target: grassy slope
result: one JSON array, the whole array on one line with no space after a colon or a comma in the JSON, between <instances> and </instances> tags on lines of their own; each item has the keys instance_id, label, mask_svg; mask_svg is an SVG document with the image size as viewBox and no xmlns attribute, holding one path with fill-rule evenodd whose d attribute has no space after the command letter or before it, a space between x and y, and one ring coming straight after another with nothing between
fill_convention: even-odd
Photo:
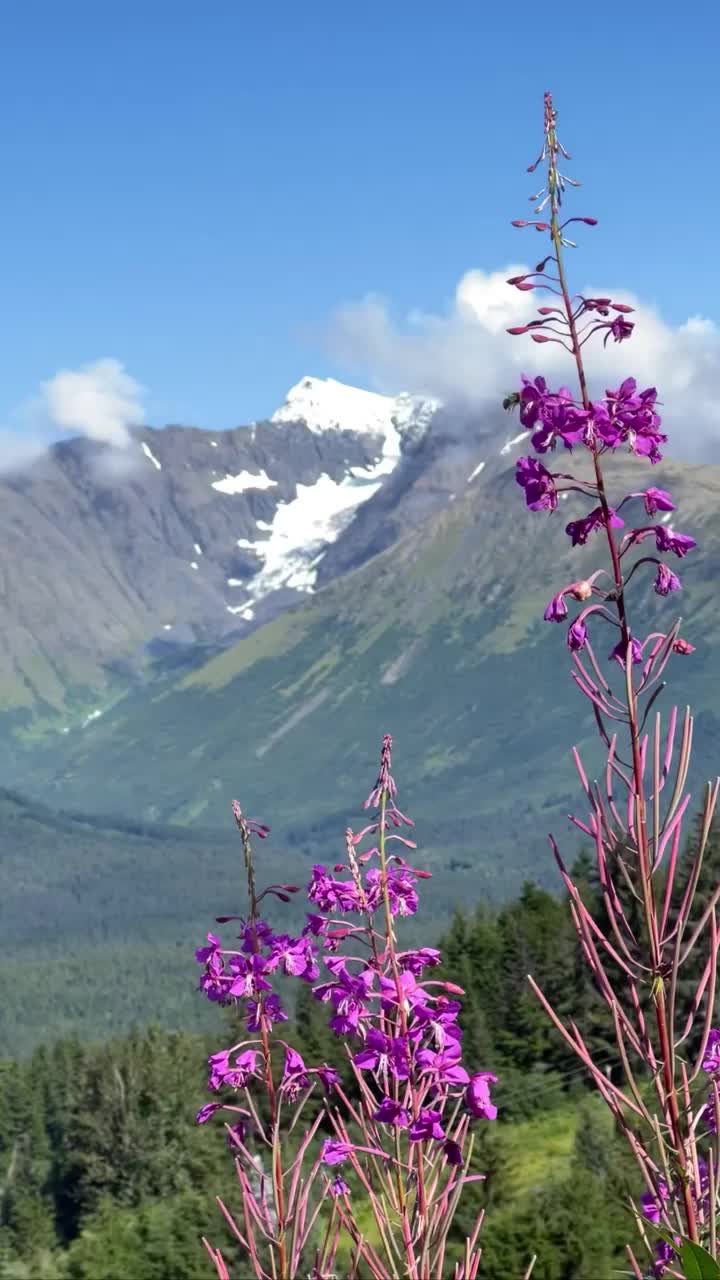
<instances>
[{"instance_id":1,"label":"grassy slope","mask_svg":"<svg viewBox=\"0 0 720 1280\"><path fill-rule=\"evenodd\" d=\"M542 623L542 607L553 590L598 562L599 544L571 554L563 528L570 501L557 519L528 516L509 472L484 492L462 500L424 531L189 674L125 701L81 734L69 735L53 750L19 760L13 783L36 794L61 794L76 806L99 812L136 812L158 820L211 825L223 820L232 795L273 822L283 841L310 859L338 838L372 781L379 735L387 729L395 734L397 769L406 805L418 820L424 849L444 875L436 893L445 901L511 891L522 876L550 873L544 835L551 826L563 835L567 806L577 794L568 756L571 744L595 739L590 708L570 684L563 630ZM705 769L720 743L720 660L714 580L720 567L720 539L714 518L720 492L720 469L673 467L651 480L671 486L685 515L679 527L692 529L703 543L702 555L681 565L687 584L681 602L699 651L674 668L683 696L701 711L696 738ZM674 600L659 602L650 590L644 597L658 619L672 620ZM597 641L601 659L612 640L607 631Z\"/></svg>"}]
</instances>

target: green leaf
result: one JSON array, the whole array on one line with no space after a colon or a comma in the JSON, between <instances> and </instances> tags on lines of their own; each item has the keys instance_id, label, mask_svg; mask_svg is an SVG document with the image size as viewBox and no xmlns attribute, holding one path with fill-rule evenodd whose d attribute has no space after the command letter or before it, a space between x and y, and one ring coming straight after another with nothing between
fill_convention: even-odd
<instances>
[{"instance_id":1,"label":"green leaf","mask_svg":"<svg viewBox=\"0 0 720 1280\"><path fill-rule=\"evenodd\" d=\"M690 1241L686 1241L681 1247L680 1256L685 1280L720 1280L720 1267L710 1254L700 1246Z\"/></svg>"}]
</instances>

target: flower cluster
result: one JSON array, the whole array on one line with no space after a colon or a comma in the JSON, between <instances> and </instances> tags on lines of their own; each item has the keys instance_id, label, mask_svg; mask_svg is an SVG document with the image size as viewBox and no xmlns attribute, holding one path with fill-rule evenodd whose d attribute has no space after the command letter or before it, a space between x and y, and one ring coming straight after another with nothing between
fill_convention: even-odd
<instances>
[{"instance_id":1,"label":"flower cluster","mask_svg":"<svg viewBox=\"0 0 720 1280\"><path fill-rule=\"evenodd\" d=\"M684 879L678 875L682 822L691 798L684 791L689 768L693 722L688 708L679 736L677 707L664 728L658 712L646 731L650 711L665 685L661 677L672 654L692 654L694 646L678 635L679 624L644 636L631 628L628 586L637 573L651 569L655 594L666 598L681 589L681 580L666 558L684 560L696 545L694 538L673 529L674 496L657 485L634 489L619 500L609 494L604 473L605 456L625 449L642 465L661 463L666 442L654 387L640 388L632 376L595 399L589 389L583 346L596 335L622 343L633 334L632 308L610 298L570 294L565 259L569 224L595 227L594 217L565 218L562 206L567 186L581 185L562 171L568 154L560 142L551 94L544 95L544 146L530 170L547 161L547 180L541 191L531 196L538 219L517 219L514 225L548 235L550 251L534 270L508 280L510 287L551 295L551 305L537 307L537 318L508 332L563 347L576 367L576 393L564 385L552 389L543 377L522 376L520 388L505 399L504 408L517 408L534 453L517 461L516 478L530 511L556 513L560 497L578 496L585 506L565 527L573 549L599 540L607 551L607 567L560 586L545 608L545 621L566 624L574 681L589 700L608 756L605 769L590 779L575 748L575 763L590 812L571 819L595 852L595 881L602 898L601 922L583 884L568 870L553 836L549 840L565 886L581 952L614 1027L617 1055L612 1074L601 1070L590 1040L574 1020L562 1017L530 976L530 986L560 1034L586 1068L639 1166L647 1189L638 1209L662 1237L651 1262L653 1276L685 1274L685 1246L717 1256L717 1136L704 1159L697 1145L717 1132L720 1109L720 1031L710 1030L717 990L718 944L717 893L698 914L698 881L720 788L709 784L698 826L699 837ZM590 641L596 627L611 627L606 660L622 668L622 682L600 664ZM703 1067L711 1076L712 1097L694 1114L690 1089ZM694 969L684 1010L679 999L691 957ZM644 1274L629 1244L627 1254L637 1280ZM653 1254L650 1232L642 1237ZM700 965L692 952L706 952Z\"/></svg>"},{"instance_id":2,"label":"flower cluster","mask_svg":"<svg viewBox=\"0 0 720 1280\"><path fill-rule=\"evenodd\" d=\"M326 954L323 960L329 979L314 986L313 995L332 1009L329 1025L337 1035L351 1037L360 1045L352 1055L353 1068L364 1074L364 1097L373 1099L372 1122L406 1130L410 1142L439 1142L450 1164L462 1162L457 1141L446 1133L442 1114L446 1101L463 1093L467 1116L494 1120L497 1113L488 1090L496 1078L490 1073L469 1074L461 1062L460 1003L451 997L462 992L451 984L426 977L424 973L440 964L440 953L431 947L397 952L392 928L385 928L393 917L414 914L419 906L416 882L429 874L410 866L401 855L387 850L392 841L414 849L414 843L397 830L414 824L395 805L397 790L391 771L391 738L387 734L382 743L380 775L365 804L381 808L378 817L357 834L347 832L348 862L335 865L333 877L321 866L314 866L308 896L326 915L308 916L308 927L332 953L339 933L366 953L353 956ZM362 914L365 923L350 926L337 918L337 914ZM385 926L378 930L373 918L385 909ZM359 847L366 836L377 842L361 854ZM360 866L374 860L378 863L363 874Z\"/></svg>"},{"instance_id":3,"label":"flower cluster","mask_svg":"<svg viewBox=\"0 0 720 1280\"><path fill-rule=\"evenodd\" d=\"M602 400L585 403L576 401L566 386L551 393L542 375L531 380L523 374L519 400L521 424L532 433L531 442L536 452L542 454L555 450L559 443L569 450L579 445L600 453L615 450L624 444L631 453L648 458L652 464L662 460L659 446L667 441L667 436L660 430L661 420L656 410L657 392L653 387L638 393L636 380L629 376L617 390L607 390Z\"/></svg>"},{"instance_id":4,"label":"flower cluster","mask_svg":"<svg viewBox=\"0 0 720 1280\"><path fill-rule=\"evenodd\" d=\"M379 810L359 832L345 832L346 860L331 867L315 864L306 890L310 909L299 937L276 931L258 910L266 893L287 902L298 887L282 883L257 896L249 835L267 836L269 828L246 820L238 804L232 806L243 841L250 905L248 917L218 917L218 924L238 923L236 946L225 946L214 932L195 953L203 969L199 987L211 1001L238 1008L246 1034L232 1046L210 1055L208 1087L214 1095L245 1091L249 1110L235 1105L231 1099L208 1102L196 1115L201 1125L222 1110L235 1114L226 1125L251 1218L263 1215L253 1201L251 1144L264 1141L271 1150L276 1223L272 1230L273 1249L287 1260L283 1225L297 1211L305 1215L310 1185L322 1169L334 1171L324 1190L331 1203L343 1204L342 1219L356 1245L362 1234L353 1225L349 1183L336 1168L347 1164L364 1184L363 1157L392 1169L387 1191L399 1219L409 1275L419 1278L420 1255L432 1247L443 1257L448 1198L476 1176L468 1173L466 1145L473 1122L494 1120L498 1113L490 1092L497 1079L490 1071L470 1073L462 1061L461 988L432 974L442 962L436 947L398 948L395 922L419 910L418 884L430 874L408 863L404 853L417 847L407 833L413 821L397 807L391 757L392 739L383 737L379 774L364 807ZM289 1019L272 984L277 973L310 984L314 998L327 1008L329 1027L344 1044L362 1101L357 1108L346 1099L339 1071L326 1063L309 1067L296 1049L276 1035L273 1028ZM293 1175L294 1194L306 1196L301 1211L285 1202L280 1133L281 1102L296 1109L291 1129L319 1083L323 1102L311 1132L323 1121L336 1135L324 1139L306 1185ZM271 1122L268 1132L250 1095L260 1087L269 1098ZM281 1071L270 1039L284 1050ZM480 1255L474 1244L470 1250L475 1274ZM417 1221L408 1206L418 1197ZM381 1234L391 1229L383 1218ZM258 1261L256 1275L266 1275Z\"/></svg>"},{"instance_id":5,"label":"flower cluster","mask_svg":"<svg viewBox=\"0 0 720 1280\"><path fill-rule=\"evenodd\" d=\"M653 564L655 573L654 592L663 597L682 588L678 575L658 556L671 554L682 560L696 545L695 539L662 523L630 528L617 544L612 531L626 528L620 512L629 501L642 499L646 514L667 520L676 506L668 491L654 486L627 494L615 508L609 504L597 464L594 480L580 479L567 473L550 471L537 457L521 457L516 464L516 478L524 493L529 510L555 512L560 492L578 492L595 502L587 514L569 522L565 528L573 546L585 545L593 533L604 530L612 549L613 587L604 590L594 581L605 571L598 571L585 581L567 583L549 602L544 615L546 621L561 622L568 618L567 597L583 602L595 597L569 626L566 643L575 654L586 647L588 636L587 618L595 613L622 629L622 620L614 622L605 605L621 600L626 583L639 564ZM633 379L628 379L617 392L608 392L605 402L582 408L572 402L565 387L554 396L548 391L543 378L525 379L519 398L523 423L530 428L542 423L531 439L539 453L554 447L558 438L569 448L578 443L588 448L596 465L605 448L613 448L623 439L630 442L634 451L658 460L645 446L660 422L651 406L655 403L655 390L635 396ZM645 645L626 634L608 656L623 663L630 643L633 663L642 662ZM623 561L630 551L652 537L657 555L646 554L625 574ZM607 425L623 421L623 433ZM625 406L621 414L617 406Z\"/></svg>"}]
</instances>

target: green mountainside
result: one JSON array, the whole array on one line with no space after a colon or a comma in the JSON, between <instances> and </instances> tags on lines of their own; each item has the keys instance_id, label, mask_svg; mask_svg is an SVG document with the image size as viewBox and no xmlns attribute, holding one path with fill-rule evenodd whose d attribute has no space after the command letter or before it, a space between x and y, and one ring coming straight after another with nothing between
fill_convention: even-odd
<instances>
[{"instance_id":1,"label":"green mountainside","mask_svg":"<svg viewBox=\"0 0 720 1280\"><path fill-rule=\"evenodd\" d=\"M381 733L393 732L402 803L416 819L424 858L436 870L435 900L439 917L456 901L505 897L526 877L555 884L547 843L548 830L577 847L566 813L579 802L570 746L591 743L586 759L590 772L600 763L591 708L572 684L563 628L542 622L543 606L558 587L604 563L601 541L572 551L563 525L580 512L572 495L554 516L528 514L509 467L381 555L189 673L169 672L151 688L128 695L90 726L13 757L6 769L11 785L59 806L187 825L224 826L232 797L272 825L282 847L306 865L328 856L371 787ZM679 610L691 620L685 632L698 649L670 666L674 697L697 712L695 791L720 760L720 653L716 583L720 569L720 467L671 464L644 473L635 460L620 460L609 468L612 493L648 482L670 488L678 505L677 527L696 536L701 548L679 566L685 590L669 600L658 600L649 585L634 588L632 611L667 628ZM615 640L596 622L593 633L602 662ZM640 501L624 509L629 524L646 522ZM670 690L659 706L669 709Z\"/></svg>"}]
</instances>

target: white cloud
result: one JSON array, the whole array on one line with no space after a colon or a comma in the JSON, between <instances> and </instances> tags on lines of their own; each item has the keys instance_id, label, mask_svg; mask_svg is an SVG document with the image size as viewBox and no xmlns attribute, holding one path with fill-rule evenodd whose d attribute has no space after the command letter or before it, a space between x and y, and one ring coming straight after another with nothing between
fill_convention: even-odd
<instances>
[{"instance_id":1,"label":"white cloud","mask_svg":"<svg viewBox=\"0 0 720 1280\"><path fill-rule=\"evenodd\" d=\"M93 463L100 474L107 479L120 478L131 470L138 460L126 449L131 440L129 428L144 422L143 389L126 371L120 361L106 357L76 370L63 370L41 385L40 391L15 408L9 415L6 425L0 429L0 473L24 468L42 455L59 435L81 435L109 446Z\"/></svg>"},{"instance_id":2,"label":"white cloud","mask_svg":"<svg viewBox=\"0 0 720 1280\"><path fill-rule=\"evenodd\" d=\"M130 441L129 426L141 424L144 420L144 410L141 397L143 389L125 370L117 359L105 358L78 370L63 370L42 385L42 393L51 422L58 428L80 434L116 447L125 448Z\"/></svg>"},{"instance_id":3,"label":"white cloud","mask_svg":"<svg viewBox=\"0 0 720 1280\"><path fill-rule=\"evenodd\" d=\"M395 323L385 300L373 296L337 309L329 338L333 351L346 368L364 376L378 389L394 393L402 389L489 409L501 416L500 399L517 386L520 373L544 373L552 383L573 385L574 365L570 356L557 345L533 343L528 335L511 338L505 330L534 318L537 305L553 305L554 298L538 291L522 292L507 285L506 280L530 269L514 263L497 272L468 271L459 282L451 305L441 314L412 311L402 323ZM584 348L592 395L598 395L632 373L642 386L656 385L661 399L664 426L671 438L667 450L676 456L699 459L715 455L720 444L720 398L717 394L717 379L720 366L720 330L711 320L697 316L673 328L658 313L625 291L594 287L582 289L586 296L608 296L636 307L634 334L628 342L604 346L597 337Z\"/></svg>"}]
</instances>

